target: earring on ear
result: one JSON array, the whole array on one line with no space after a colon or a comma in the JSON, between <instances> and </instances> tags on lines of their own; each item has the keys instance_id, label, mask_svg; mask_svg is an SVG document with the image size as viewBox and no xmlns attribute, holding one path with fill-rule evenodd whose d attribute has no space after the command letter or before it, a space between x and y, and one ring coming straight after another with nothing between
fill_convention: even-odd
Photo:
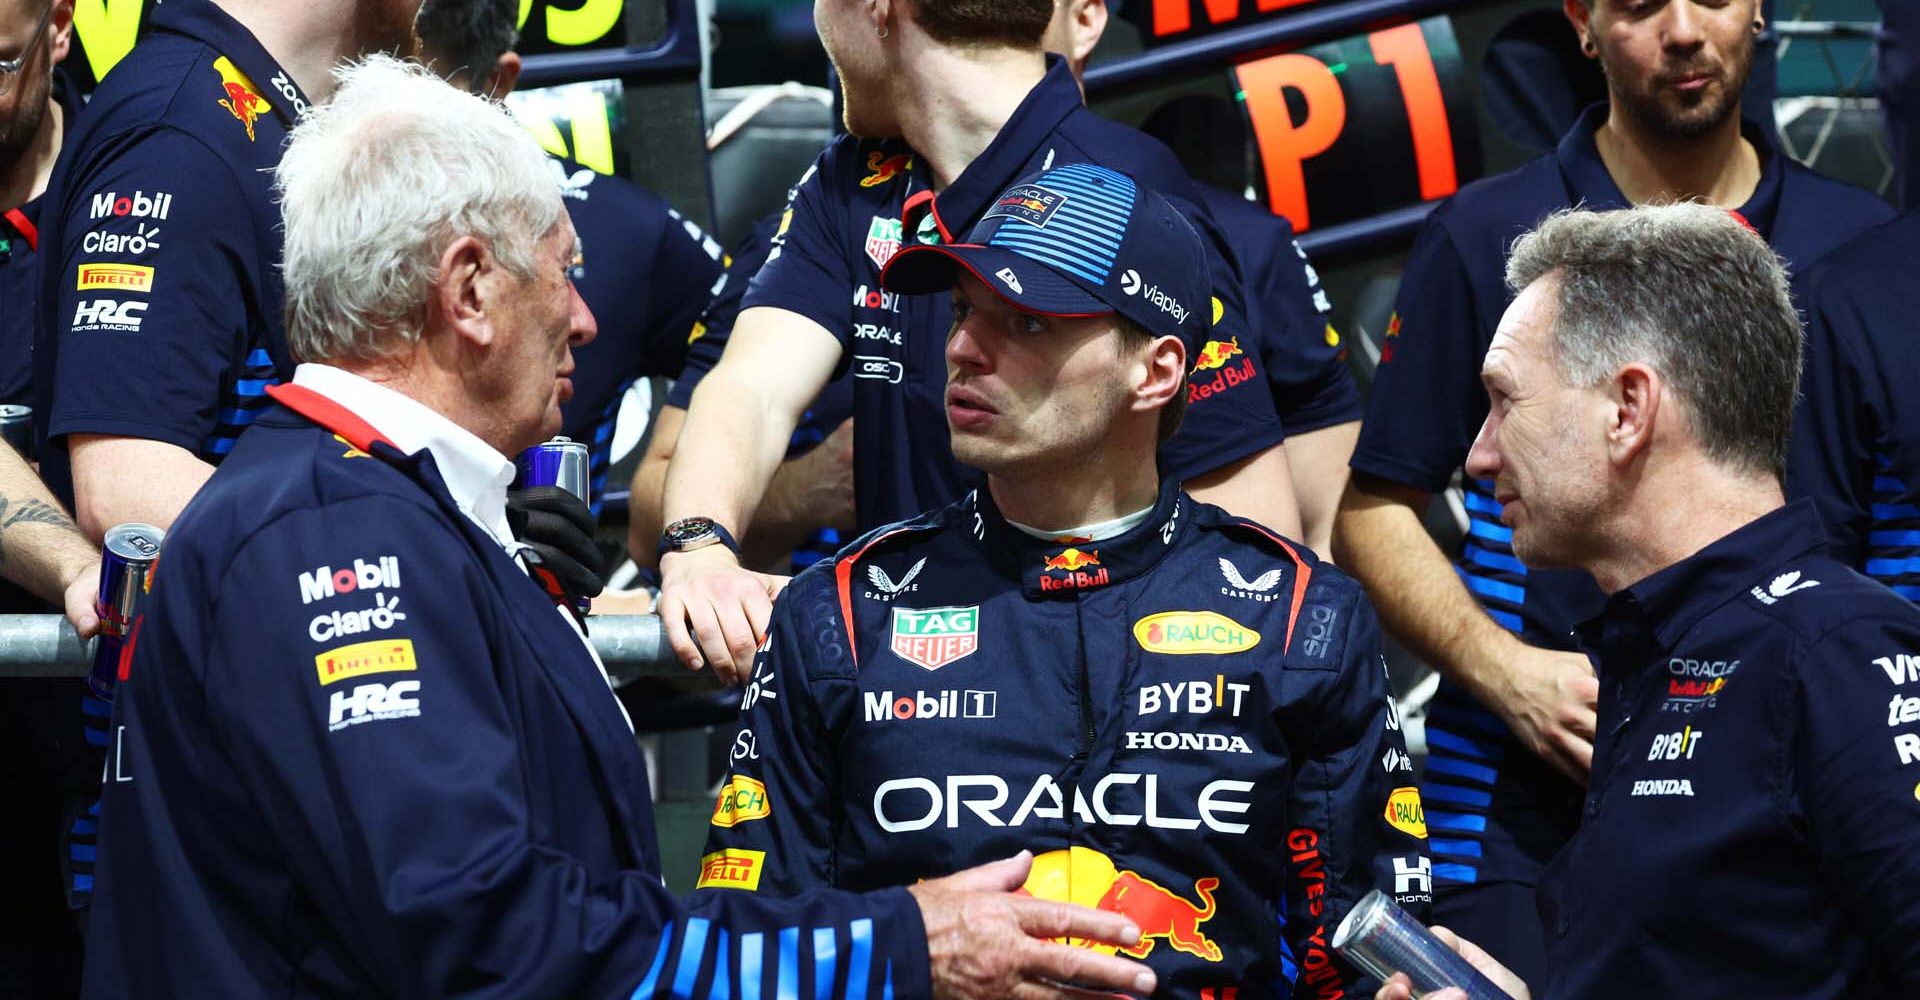
<instances>
[{"instance_id":1,"label":"earring on ear","mask_svg":"<svg viewBox=\"0 0 1920 1000\"><path fill-rule=\"evenodd\" d=\"M890 33L889 27L882 25L877 32L877 37L884 40L889 37Z\"/></svg>"},{"instance_id":2,"label":"earring on ear","mask_svg":"<svg viewBox=\"0 0 1920 1000\"><path fill-rule=\"evenodd\" d=\"M1762 33L1765 29L1765 20L1757 18L1752 23L1752 30L1757 34Z\"/></svg>"},{"instance_id":3,"label":"earring on ear","mask_svg":"<svg viewBox=\"0 0 1920 1000\"><path fill-rule=\"evenodd\" d=\"M1581 48L1582 52L1589 56L1593 56L1597 54L1596 47L1589 36L1581 40Z\"/></svg>"}]
</instances>

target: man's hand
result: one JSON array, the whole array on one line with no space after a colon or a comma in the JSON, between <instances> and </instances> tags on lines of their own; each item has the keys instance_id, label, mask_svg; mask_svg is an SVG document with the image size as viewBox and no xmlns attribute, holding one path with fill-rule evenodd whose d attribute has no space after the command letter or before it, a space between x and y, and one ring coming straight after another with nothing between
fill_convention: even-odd
<instances>
[{"instance_id":1,"label":"man's hand","mask_svg":"<svg viewBox=\"0 0 1920 1000\"><path fill-rule=\"evenodd\" d=\"M1031 868L1032 855L1024 851L1017 856L909 887L920 907L928 938L932 992L936 1000L1045 1000L1049 998L1084 998L1114 991L1145 996L1154 992L1155 974L1143 964L1050 940L1064 936L1126 947L1139 942L1139 927L1118 914L1012 894L1022 886Z\"/></svg>"},{"instance_id":2,"label":"man's hand","mask_svg":"<svg viewBox=\"0 0 1920 1000\"><path fill-rule=\"evenodd\" d=\"M100 561L96 559L74 573L65 585L63 596L64 614L83 640L91 637L99 631L100 622L94 609L99 587Z\"/></svg>"},{"instance_id":3,"label":"man's hand","mask_svg":"<svg viewBox=\"0 0 1920 1000\"><path fill-rule=\"evenodd\" d=\"M597 522L588 505L565 490L555 486L544 486L509 492L508 497L509 518L520 541L534 549L540 558L540 567L551 572L570 598L576 600L597 596L604 587L606 566L594 538Z\"/></svg>"},{"instance_id":4,"label":"man's hand","mask_svg":"<svg viewBox=\"0 0 1920 1000\"><path fill-rule=\"evenodd\" d=\"M1591 767L1597 716L1598 683L1589 660L1582 654L1547 650L1515 642L1498 669L1479 673L1486 687L1476 693L1480 701L1501 716L1514 734L1535 754L1585 787Z\"/></svg>"},{"instance_id":5,"label":"man's hand","mask_svg":"<svg viewBox=\"0 0 1920 1000\"><path fill-rule=\"evenodd\" d=\"M662 582L658 608L670 647L690 670L711 664L717 677L727 684L740 683L750 672L754 653L766 631L774 599L789 579L742 569L733 553L723 545L710 545L688 552L666 552L661 561Z\"/></svg>"},{"instance_id":6,"label":"man's hand","mask_svg":"<svg viewBox=\"0 0 1920 1000\"><path fill-rule=\"evenodd\" d=\"M1476 945L1439 926L1430 928L1436 937L1463 957L1494 984L1516 1000L1531 1000L1529 988L1521 979ZM1375 1000L1415 1000L1409 978L1403 973L1395 973L1376 994ZM1468 1000L1467 994L1459 989L1449 988L1427 994L1424 1000Z\"/></svg>"}]
</instances>

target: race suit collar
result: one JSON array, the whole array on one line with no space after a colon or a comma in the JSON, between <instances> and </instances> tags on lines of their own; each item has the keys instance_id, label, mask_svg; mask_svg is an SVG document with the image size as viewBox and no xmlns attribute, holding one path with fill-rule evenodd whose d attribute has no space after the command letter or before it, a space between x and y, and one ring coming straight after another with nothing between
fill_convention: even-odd
<instances>
[{"instance_id":1,"label":"race suit collar","mask_svg":"<svg viewBox=\"0 0 1920 1000\"><path fill-rule=\"evenodd\" d=\"M1077 591L1096 589L1120 583L1149 572L1178 540L1184 529L1187 502L1177 482L1163 477L1154 508L1141 524L1116 537L1099 542L1063 542L1034 538L1009 523L993 502L990 491L982 486L970 493L967 501L974 515L971 526L990 564L1005 577L1020 580L1024 593L1030 598L1070 596Z\"/></svg>"},{"instance_id":2,"label":"race suit collar","mask_svg":"<svg viewBox=\"0 0 1920 1000\"><path fill-rule=\"evenodd\" d=\"M1774 573L1779 566L1826 550L1826 535L1812 500L1801 499L1776 509L1717 540L1699 552L1610 596L1601 614L1578 625L1575 632L1583 648L1595 657L1604 672L1610 662L1640 666L1651 662L1649 654L1674 647L1698 621L1716 609L1751 592L1770 605L1789 592L1818 584L1800 580L1798 572Z\"/></svg>"},{"instance_id":3,"label":"race suit collar","mask_svg":"<svg viewBox=\"0 0 1920 1000\"><path fill-rule=\"evenodd\" d=\"M247 28L209 0L168 0L150 7L149 22L151 30L174 33L204 42L243 74L286 128L291 129L312 104L294 79L267 51Z\"/></svg>"},{"instance_id":4,"label":"race suit collar","mask_svg":"<svg viewBox=\"0 0 1920 1000\"><path fill-rule=\"evenodd\" d=\"M1029 166L1066 116L1082 107L1082 94L1065 60L1056 54L1047 54L1047 74L1035 85L985 150L966 167L957 179L930 201L931 209L945 240L952 242L955 236L964 237L1001 192L1016 180L1043 167ZM914 198L902 213L906 233L918 231L918 210L929 202Z\"/></svg>"},{"instance_id":5,"label":"race suit collar","mask_svg":"<svg viewBox=\"0 0 1920 1000\"><path fill-rule=\"evenodd\" d=\"M1632 207L1606 168L1597 147L1596 133L1608 118L1609 105L1604 101L1586 107L1554 152L1569 194L1569 203L1600 211ZM1737 214L1762 237L1770 240L1781 188L1781 158L1764 128L1749 119L1741 118L1741 134L1755 148L1761 171L1760 180L1748 201L1737 209Z\"/></svg>"}]
</instances>

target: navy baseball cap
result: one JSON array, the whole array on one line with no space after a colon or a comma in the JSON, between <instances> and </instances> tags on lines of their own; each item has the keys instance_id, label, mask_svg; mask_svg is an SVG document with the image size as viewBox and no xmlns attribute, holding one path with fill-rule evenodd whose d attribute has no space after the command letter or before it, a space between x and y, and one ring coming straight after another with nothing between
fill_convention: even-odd
<instances>
[{"instance_id":1,"label":"navy baseball cap","mask_svg":"<svg viewBox=\"0 0 1920 1000\"><path fill-rule=\"evenodd\" d=\"M1115 170L1082 162L1042 172L1009 186L973 228L964 243L912 246L896 252L882 272L881 284L890 291L907 294L943 292L953 287L956 266L966 268L974 277L1021 310L1050 316L1081 317L1120 314L1154 335L1178 336L1191 352L1205 341L1214 316L1205 245L1192 223L1162 197Z\"/></svg>"}]
</instances>

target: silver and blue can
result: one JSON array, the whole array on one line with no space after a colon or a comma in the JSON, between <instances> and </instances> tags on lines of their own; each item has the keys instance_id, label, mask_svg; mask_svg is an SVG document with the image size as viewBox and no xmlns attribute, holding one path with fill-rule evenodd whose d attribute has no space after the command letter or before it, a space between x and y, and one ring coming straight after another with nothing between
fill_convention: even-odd
<instances>
[{"instance_id":1,"label":"silver and blue can","mask_svg":"<svg viewBox=\"0 0 1920 1000\"><path fill-rule=\"evenodd\" d=\"M135 635L151 590L153 574L165 535L163 530L143 523L124 523L107 530L103 544L101 574L95 610L102 624L87 683L92 694L104 701L112 703L116 684L125 678Z\"/></svg>"},{"instance_id":2,"label":"silver and blue can","mask_svg":"<svg viewBox=\"0 0 1920 1000\"><path fill-rule=\"evenodd\" d=\"M1331 945L1357 967L1384 981L1397 972L1406 973L1416 998L1449 987L1459 988L1472 1000L1512 1000L1511 996L1444 943L1383 891L1375 889L1360 901L1338 925Z\"/></svg>"},{"instance_id":3,"label":"silver and blue can","mask_svg":"<svg viewBox=\"0 0 1920 1000\"><path fill-rule=\"evenodd\" d=\"M564 436L558 436L522 452L517 461L519 488L556 486L572 494L584 503L591 504L587 445Z\"/></svg>"},{"instance_id":4,"label":"silver and blue can","mask_svg":"<svg viewBox=\"0 0 1920 1000\"><path fill-rule=\"evenodd\" d=\"M32 459L33 425L33 407L20 404L0 404L0 437L24 458Z\"/></svg>"}]
</instances>

